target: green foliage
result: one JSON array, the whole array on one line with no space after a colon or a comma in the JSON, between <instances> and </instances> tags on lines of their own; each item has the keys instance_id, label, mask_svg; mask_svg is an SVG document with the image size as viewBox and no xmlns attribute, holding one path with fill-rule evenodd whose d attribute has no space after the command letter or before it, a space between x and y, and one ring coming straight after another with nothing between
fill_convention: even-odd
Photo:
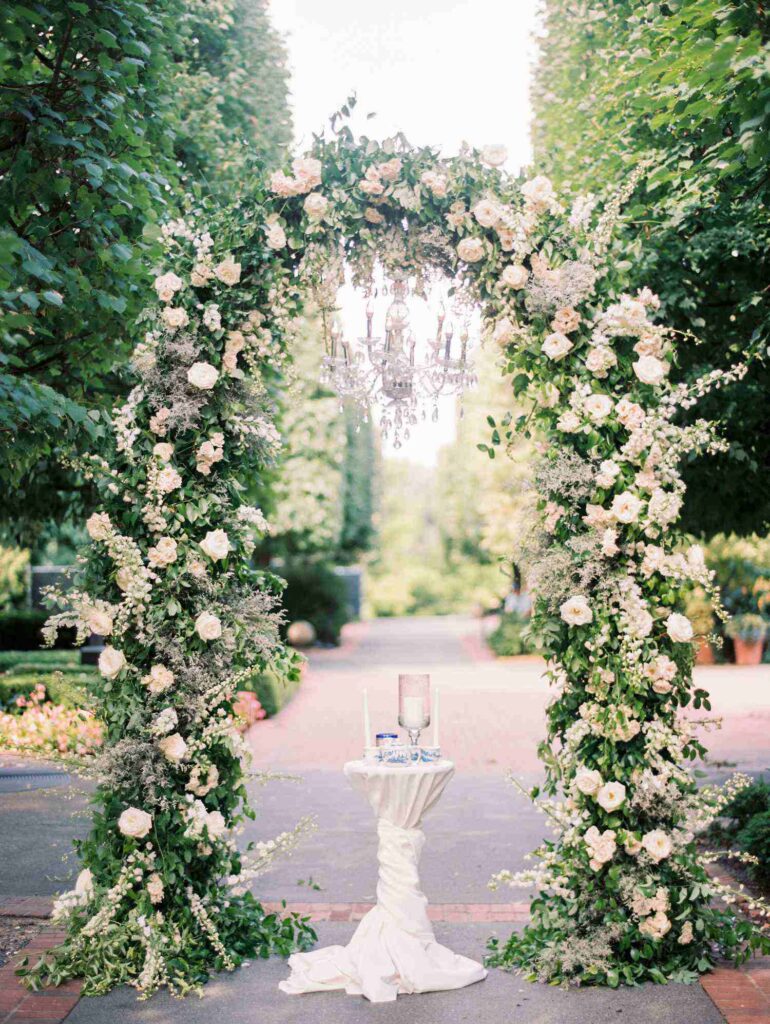
<instances>
[{"instance_id":1,"label":"green foliage","mask_svg":"<svg viewBox=\"0 0 770 1024\"><path fill-rule=\"evenodd\" d=\"M28 697L38 685L44 685L48 701L70 708L82 707L87 704L87 687L92 673L66 673L56 670L0 675L0 708L11 712L18 710L15 705L16 698L20 696Z\"/></svg>"},{"instance_id":2,"label":"green foliage","mask_svg":"<svg viewBox=\"0 0 770 1024\"><path fill-rule=\"evenodd\" d=\"M360 411L347 406L344 411L345 445L342 469L342 522L336 561L345 565L353 563L364 553L370 550L376 538L376 533L373 518L380 471L379 456L371 416L363 421Z\"/></svg>"},{"instance_id":3,"label":"green foliage","mask_svg":"<svg viewBox=\"0 0 770 1024\"><path fill-rule=\"evenodd\" d=\"M489 646L498 657L506 657L537 653L537 646L530 638L528 628L528 621L516 613L503 613L500 617L500 622L494 631L490 633L487 639Z\"/></svg>"},{"instance_id":4,"label":"green foliage","mask_svg":"<svg viewBox=\"0 0 770 1024\"><path fill-rule=\"evenodd\" d=\"M47 613L40 610L24 609L0 612L0 651L18 651L22 650L35 651L40 647L43 640L41 630L47 618ZM66 647L71 647L74 640L74 630L64 630L57 640L57 646Z\"/></svg>"},{"instance_id":5,"label":"green foliage","mask_svg":"<svg viewBox=\"0 0 770 1024\"><path fill-rule=\"evenodd\" d=\"M79 651L62 649L44 650L0 650L0 672L37 670L46 671L59 670L74 671L80 671Z\"/></svg>"},{"instance_id":6,"label":"green foliage","mask_svg":"<svg viewBox=\"0 0 770 1024\"><path fill-rule=\"evenodd\" d=\"M758 859L758 863L751 865L750 869L751 875L766 886L770 881L770 809L752 816L737 836L738 845L745 851Z\"/></svg>"},{"instance_id":7,"label":"green foliage","mask_svg":"<svg viewBox=\"0 0 770 1024\"><path fill-rule=\"evenodd\" d=\"M659 293L667 321L679 330L694 332L704 344L683 343L678 350L678 372L686 378L705 367L725 367L751 353L765 353L770 339L770 310L765 293L770 267L770 185L766 171L770 150L770 13L761 5L734 0L686 0L641 5L630 0L602 0L590 4L548 0L534 95L535 164L575 192L611 193L642 161L647 163L646 177L629 209L620 260L630 283L648 285ZM714 480L730 499L730 527L740 533L766 530L770 519L770 490L765 486L770 465L770 426L766 397L770 382L767 360L754 362L745 381L704 401L699 413L720 421L731 448L712 462L696 458L685 470L688 493L683 526L692 532L716 533L724 528L724 506L714 498Z\"/></svg>"},{"instance_id":8,"label":"green foliage","mask_svg":"<svg viewBox=\"0 0 770 1024\"><path fill-rule=\"evenodd\" d=\"M338 644L342 626L351 618L347 600L347 590L344 581L325 565L320 563L294 561L280 568L280 574L287 584L282 596L282 601L287 617L287 623L302 620L308 621L314 626L318 640L325 643Z\"/></svg>"},{"instance_id":9,"label":"green foliage","mask_svg":"<svg viewBox=\"0 0 770 1024\"><path fill-rule=\"evenodd\" d=\"M748 786L738 792L731 802L723 810L723 816L732 820L732 830L741 830L745 828L751 818L770 811L770 785L761 777Z\"/></svg>"},{"instance_id":10,"label":"green foliage","mask_svg":"<svg viewBox=\"0 0 770 1024\"><path fill-rule=\"evenodd\" d=\"M251 691L256 695L269 718L275 715L290 701L300 686L302 675L302 658L295 652L287 652L283 658L277 658L262 671L253 673L240 685L240 689Z\"/></svg>"},{"instance_id":11,"label":"green foliage","mask_svg":"<svg viewBox=\"0 0 770 1024\"><path fill-rule=\"evenodd\" d=\"M25 549L0 547L0 612L13 608L19 608L25 603L27 596L27 568L29 564L29 551Z\"/></svg>"}]
</instances>

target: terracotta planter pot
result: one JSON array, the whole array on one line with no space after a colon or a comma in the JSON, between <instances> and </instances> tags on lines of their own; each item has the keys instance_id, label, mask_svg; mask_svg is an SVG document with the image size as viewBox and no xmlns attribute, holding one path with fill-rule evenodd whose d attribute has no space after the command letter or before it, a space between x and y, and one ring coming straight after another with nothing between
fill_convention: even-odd
<instances>
[{"instance_id":1,"label":"terracotta planter pot","mask_svg":"<svg viewBox=\"0 0 770 1024\"><path fill-rule=\"evenodd\" d=\"M696 665L713 665L715 661L714 653L709 643L705 640L701 640L696 651L695 662Z\"/></svg>"},{"instance_id":2,"label":"terracotta planter pot","mask_svg":"<svg viewBox=\"0 0 770 1024\"><path fill-rule=\"evenodd\" d=\"M764 643L762 640L754 641L744 640L735 636L734 641L735 659L737 665L757 665L761 663Z\"/></svg>"}]
</instances>

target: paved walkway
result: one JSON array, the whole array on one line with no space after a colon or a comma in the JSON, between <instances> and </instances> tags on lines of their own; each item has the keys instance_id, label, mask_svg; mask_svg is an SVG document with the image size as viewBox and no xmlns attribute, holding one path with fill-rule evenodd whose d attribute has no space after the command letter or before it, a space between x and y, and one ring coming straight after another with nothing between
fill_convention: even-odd
<instances>
[{"instance_id":1,"label":"paved walkway","mask_svg":"<svg viewBox=\"0 0 770 1024\"><path fill-rule=\"evenodd\" d=\"M250 787L259 813L247 835L265 837L289 827L303 814L316 813L319 827L294 855L258 882L258 895L268 903L283 900L308 910L318 925L320 943L346 941L374 895L376 872L374 820L366 802L349 788L340 771L343 761L359 756L363 742L362 691L367 688L374 729L395 727L398 671L428 671L441 690L441 745L457 764L457 774L424 825L428 840L420 867L440 938L461 952L480 958L489 934L505 935L524 921L526 892L489 892L485 884L494 870L519 867L544 834L543 820L504 780L509 768L531 783L541 777L536 749L544 731L544 710L548 697L539 659L493 661L485 654L479 620L451 617L439 619L380 620L348 627L342 649L313 652L303 685L291 704L274 719L256 725L249 734L257 766L299 773L301 780ZM203 1001L176 1002L163 995L145 1004L136 1002L133 991L81 1001L67 1018L68 1024L118 1021L125 1024L260 1020L260 1024L361 1020L363 1014L381 1015L390 1024L450 1024L455 1021L603 1024L607 1021L712 1024L725 1019L701 986L565 993L493 971L485 983L463 992L400 999L396 1007L376 1007L336 994L291 999L278 993L277 982L287 972L283 961L271 961L214 982ZM6 781L7 795L0 795L0 895L46 896L64 887L62 859L71 837L85 828L83 796L64 804L61 790L35 789L52 779ZM706 737L716 759L708 773L720 778L736 767L758 773L770 763L770 669L699 668L696 681L712 690L713 714L724 718L723 732ZM712 976L708 989L734 1024L770 1022L770 971L762 967L748 979L731 971ZM45 1019L46 1003L29 1003L31 1016L4 1017L0 998L0 1024Z\"/></svg>"}]
</instances>

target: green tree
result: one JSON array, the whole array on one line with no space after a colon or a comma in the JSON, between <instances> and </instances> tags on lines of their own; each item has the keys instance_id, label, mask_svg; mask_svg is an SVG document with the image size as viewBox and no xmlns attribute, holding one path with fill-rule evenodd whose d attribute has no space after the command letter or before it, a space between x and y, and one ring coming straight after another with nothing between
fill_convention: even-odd
<instances>
[{"instance_id":1,"label":"green tree","mask_svg":"<svg viewBox=\"0 0 770 1024\"><path fill-rule=\"evenodd\" d=\"M770 331L770 315L765 293L770 267L770 221L768 217L770 137L770 17L764 5L736 0L685 0L640 4L625 0L546 0L543 37L534 90L535 164L575 192L610 193L640 162L648 162L646 177L629 209L624 246L631 283L650 285L660 294L664 318L679 330L694 332L704 343L679 345L679 373L687 378L709 367L725 367L752 352L766 352ZM767 362L755 361L744 382L710 398L698 412L721 421L731 449L716 459L695 459L687 470L688 497L684 525L691 531L712 533L724 529L724 502L714 500L714 479L720 479L720 493L729 494L730 526L741 532L766 529L770 520L770 492L765 484L770 466L770 422L766 397L770 381Z\"/></svg>"}]
</instances>

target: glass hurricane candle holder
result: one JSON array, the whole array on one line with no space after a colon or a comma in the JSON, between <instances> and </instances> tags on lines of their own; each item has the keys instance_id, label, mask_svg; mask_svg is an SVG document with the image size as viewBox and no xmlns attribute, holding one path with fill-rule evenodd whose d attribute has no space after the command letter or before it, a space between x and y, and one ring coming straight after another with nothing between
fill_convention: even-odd
<instances>
[{"instance_id":1,"label":"glass hurricane candle holder","mask_svg":"<svg viewBox=\"0 0 770 1024\"><path fill-rule=\"evenodd\" d=\"M419 745L420 732L430 724L430 676L426 674L401 674L399 678L399 725L408 731L411 744L415 746Z\"/></svg>"}]
</instances>

